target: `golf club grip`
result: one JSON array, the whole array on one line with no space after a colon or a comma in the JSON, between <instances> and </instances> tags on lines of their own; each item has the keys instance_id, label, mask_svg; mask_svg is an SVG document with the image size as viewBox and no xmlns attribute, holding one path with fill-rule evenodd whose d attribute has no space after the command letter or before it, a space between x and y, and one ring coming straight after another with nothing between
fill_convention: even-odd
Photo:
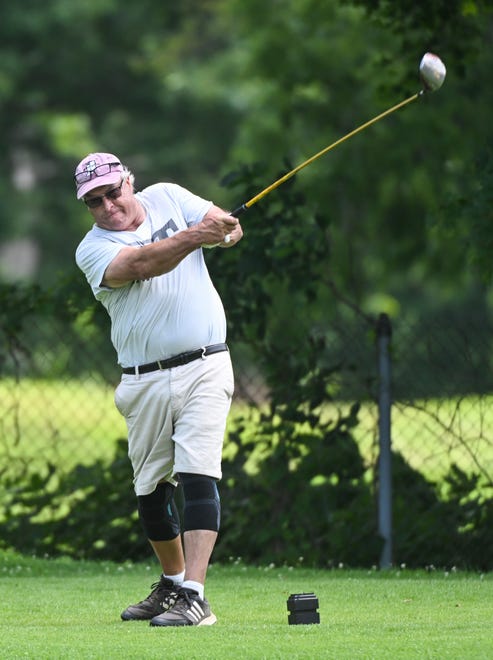
<instances>
[{"instance_id":1,"label":"golf club grip","mask_svg":"<svg viewBox=\"0 0 493 660\"><path fill-rule=\"evenodd\" d=\"M231 216L238 217L238 216L246 211L248 207L244 204L242 204L242 205L231 212L230 213Z\"/></svg>"}]
</instances>

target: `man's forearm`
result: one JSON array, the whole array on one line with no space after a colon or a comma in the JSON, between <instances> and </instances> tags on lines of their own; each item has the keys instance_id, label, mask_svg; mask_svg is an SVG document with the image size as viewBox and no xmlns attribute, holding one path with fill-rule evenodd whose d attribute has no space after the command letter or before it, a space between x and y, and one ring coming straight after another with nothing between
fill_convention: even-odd
<instances>
[{"instance_id":1,"label":"man's forearm","mask_svg":"<svg viewBox=\"0 0 493 660\"><path fill-rule=\"evenodd\" d=\"M187 256L201 245L201 232L197 230L198 225L163 240L140 247L131 247L123 248L117 256L110 264L107 269L102 283L106 286L117 288L137 280L144 280L164 274L172 270Z\"/></svg>"}]
</instances>

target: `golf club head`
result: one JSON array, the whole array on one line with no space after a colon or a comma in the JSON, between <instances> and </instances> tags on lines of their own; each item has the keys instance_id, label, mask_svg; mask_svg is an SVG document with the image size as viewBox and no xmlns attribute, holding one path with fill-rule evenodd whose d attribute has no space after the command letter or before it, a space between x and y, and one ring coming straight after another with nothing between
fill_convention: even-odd
<instances>
[{"instance_id":1,"label":"golf club head","mask_svg":"<svg viewBox=\"0 0 493 660\"><path fill-rule=\"evenodd\" d=\"M446 67L437 55L428 52L423 56L419 67L420 77L426 91L435 91L441 87L444 81L446 74Z\"/></svg>"}]
</instances>

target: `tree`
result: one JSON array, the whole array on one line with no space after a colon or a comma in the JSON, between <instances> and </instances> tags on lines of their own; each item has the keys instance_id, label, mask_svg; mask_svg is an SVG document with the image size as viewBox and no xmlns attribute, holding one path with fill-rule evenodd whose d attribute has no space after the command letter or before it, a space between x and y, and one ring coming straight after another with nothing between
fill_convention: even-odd
<instances>
[{"instance_id":1,"label":"tree","mask_svg":"<svg viewBox=\"0 0 493 660\"><path fill-rule=\"evenodd\" d=\"M22 4L4 4L0 12L0 54L3 64L3 74L0 80L0 128L4 145L0 158L0 166L7 175L0 182L1 207L0 240L28 238L41 250L41 258L33 276L40 275L45 282L57 279L60 270L73 269L73 253L78 242L90 225L90 217L82 206L75 203L72 173L81 157L93 150L115 151L136 171L138 186L145 186L152 178L175 179L205 194L218 181L212 167L223 158L232 132L234 112L194 78L189 81L187 77L198 63L223 43L213 16L217 4L188 0L177 5L148 0L123 7L115 0L81 3L65 0L48 0L42 4L28 0ZM213 132L210 126L219 123Z\"/></svg>"},{"instance_id":2,"label":"tree","mask_svg":"<svg viewBox=\"0 0 493 660\"><path fill-rule=\"evenodd\" d=\"M0 240L31 239L42 252L33 276L49 282L73 267L73 251L91 221L83 206L74 202L71 172L81 156L93 149L116 151L134 169L140 187L158 178L175 180L227 207L241 203L219 184L221 176L240 165L258 163L265 175L260 188L274 180L281 167L290 168L419 88L417 67L424 50L437 49L450 70L443 90L389 117L338 148L299 175L301 187L315 212L331 217L331 266L335 279L357 300L371 308L373 298L380 293L400 299L425 281L450 282L462 289L471 284L463 246L454 237L440 232L439 213L450 202L475 198L478 173L469 164L487 161L486 145L491 142L490 89L483 83L491 67L491 48L480 48L488 39L493 21L485 3L436 0L427 4L407 2L289 0L281 4L238 0L188 0L176 6L148 0L124 8L114 0L84 3L50 0L41 5L31 0L19 5L2 5L0 27L3 73L0 83L0 128L5 147L0 155L0 166L8 175L1 180Z\"/></svg>"}]
</instances>

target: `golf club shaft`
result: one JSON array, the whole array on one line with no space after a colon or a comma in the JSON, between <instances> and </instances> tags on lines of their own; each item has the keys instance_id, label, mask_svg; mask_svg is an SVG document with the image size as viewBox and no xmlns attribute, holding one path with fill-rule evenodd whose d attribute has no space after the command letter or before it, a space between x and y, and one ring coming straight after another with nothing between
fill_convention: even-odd
<instances>
[{"instance_id":1,"label":"golf club shaft","mask_svg":"<svg viewBox=\"0 0 493 660\"><path fill-rule=\"evenodd\" d=\"M230 213L235 217L244 212L264 197L270 192L275 189L293 176L298 172L343 142L395 111L416 100L424 92L420 91L407 99L399 103L360 126L320 151L290 171L249 200Z\"/></svg>"}]
</instances>

